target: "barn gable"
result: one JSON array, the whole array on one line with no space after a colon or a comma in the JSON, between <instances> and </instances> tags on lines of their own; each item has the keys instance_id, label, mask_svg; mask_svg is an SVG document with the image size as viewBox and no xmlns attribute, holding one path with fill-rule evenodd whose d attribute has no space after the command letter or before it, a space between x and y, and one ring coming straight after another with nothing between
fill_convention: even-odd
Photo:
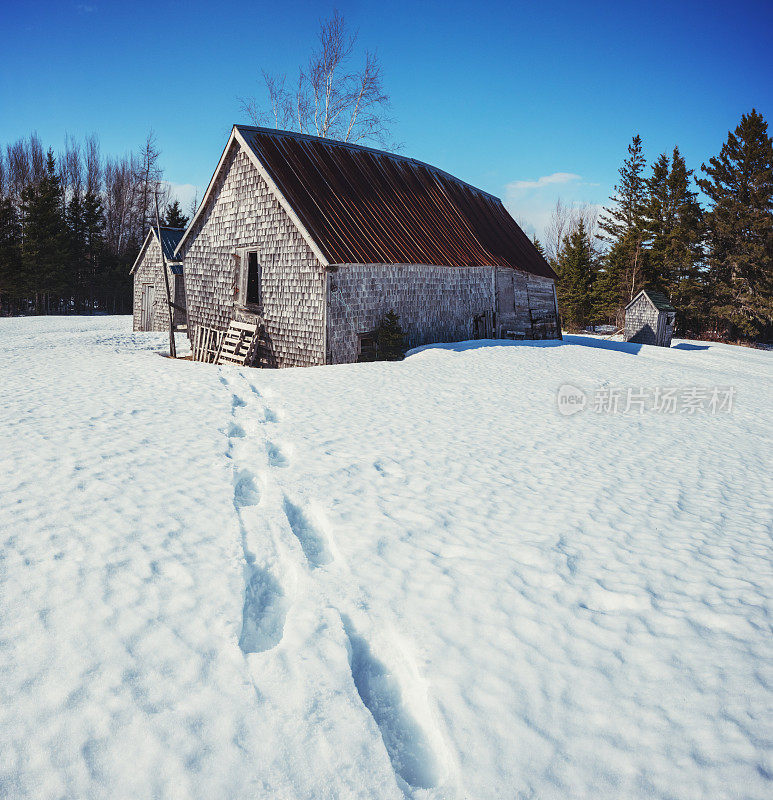
<instances>
[{"instance_id":1,"label":"barn gable","mask_svg":"<svg viewBox=\"0 0 773 800\"><path fill-rule=\"evenodd\" d=\"M261 306L259 313L264 323L264 340L258 358L272 366L324 364L325 265L309 237L287 206L280 192L264 176L253 155L234 130L202 202L177 249L176 258L184 258L189 329L201 325L223 330L233 318L253 319L256 311L247 307L239 279L240 268L248 252L255 252L261 267Z\"/></svg>"},{"instance_id":2,"label":"barn gable","mask_svg":"<svg viewBox=\"0 0 773 800\"><path fill-rule=\"evenodd\" d=\"M161 226L160 231L164 255L168 264L172 264L181 263L181 259L176 257L175 251L185 231L183 228L173 228ZM141 263L151 243L155 243L155 249L158 250L158 233L155 228L151 227L148 231L147 235L131 269L129 274L133 275Z\"/></svg>"},{"instance_id":3,"label":"barn gable","mask_svg":"<svg viewBox=\"0 0 773 800\"><path fill-rule=\"evenodd\" d=\"M421 264L443 266L503 266L555 280L555 273L497 198L423 162L366 147L285 131L240 125L234 126L226 153L234 140L240 142L261 174L323 265L332 264Z\"/></svg>"}]
</instances>

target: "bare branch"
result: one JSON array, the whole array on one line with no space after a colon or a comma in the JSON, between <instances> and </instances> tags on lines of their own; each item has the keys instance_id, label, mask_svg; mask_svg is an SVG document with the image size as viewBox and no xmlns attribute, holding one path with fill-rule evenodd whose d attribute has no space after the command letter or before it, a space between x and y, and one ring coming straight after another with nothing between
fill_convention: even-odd
<instances>
[{"instance_id":1,"label":"bare branch","mask_svg":"<svg viewBox=\"0 0 773 800\"><path fill-rule=\"evenodd\" d=\"M392 121L386 114L390 100L383 88L381 66L375 53L366 50L363 67L349 71L349 66L354 56L358 38L357 32L350 32L343 16L336 10L330 19L320 21L317 46L311 53L305 66L300 68L296 87L292 94L286 89L286 77L262 71L267 103L263 103L253 98L241 99L241 108L256 125L270 123L273 127L293 129L303 133L312 132L321 137L353 141L367 140L384 141Z\"/></svg>"}]
</instances>

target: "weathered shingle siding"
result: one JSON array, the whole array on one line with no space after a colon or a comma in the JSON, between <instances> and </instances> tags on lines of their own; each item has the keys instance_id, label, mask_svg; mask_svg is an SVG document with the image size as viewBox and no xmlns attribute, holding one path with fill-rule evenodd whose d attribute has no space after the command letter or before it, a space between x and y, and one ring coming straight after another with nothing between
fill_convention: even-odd
<instances>
[{"instance_id":1,"label":"weathered shingle siding","mask_svg":"<svg viewBox=\"0 0 773 800\"><path fill-rule=\"evenodd\" d=\"M203 325L224 329L239 311L235 303L237 282L236 249L255 247L259 254L264 321L270 352L264 354L266 362L276 366L308 366L325 363L324 331L325 271L301 234L264 181L246 154L234 143L205 208L184 246L186 293L190 336L197 325Z\"/></svg>"},{"instance_id":2,"label":"weathered shingle siding","mask_svg":"<svg viewBox=\"0 0 773 800\"><path fill-rule=\"evenodd\" d=\"M473 317L493 308L492 267L470 267L466 268L404 264L346 264L330 275L329 305L327 318L329 363L346 363L356 361L359 354L359 335L374 330L387 312L393 311L399 316L401 326L407 335L410 348L429 343L461 341L472 338Z\"/></svg>"},{"instance_id":3,"label":"weathered shingle siding","mask_svg":"<svg viewBox=\"0 0 773 800\"><path fill-rule=\"evenodd\" d=\"M134 274L133 299L133 330L137 331L141 330L142 299L143 284L154 284L153 324L152 331L168 331L169 323L166 299L166 289L162 269L161 250L157 240L152 237ZM174 275L167 267L170 284L170 292L175 302L179 305L185 306L183 283L183 276ZM185 314L175 310L175 324L181 324L185 323Z\"/></svg>"},{"instance_id":4,"label":"weathered shingle siding","mask_svg":"<svg viewBox=\"0 0 773 800\"><path fill-rule=\"evenodd\" d=\"M459 267L406 264L345 264L329 275L329 302L327 318L328 363L345 363L356 361L359 354L359 335L374 330L387 312L393 311L399 316L401 327L407 332L410 348L430 343L463 341L473 338L473 317L498 309L497 326L500 335L513 330L527 338L556 338L560 335L555 322L551 331L532 325L532 316L539 319L551 313L556 320L552 280L508 269L492 267Z\"/></svg>"},{"instance_id":5,"label":"weathered shingle siding","mask_svg":"<svg viewBox=\"0 0 773 800\"><path fill-rule=\"evenodd\" d=\"M657 337L659 313L646 298L642 295L631 305L626 309L625 322L625 337L626 341L642 344L657 345Z\"/></svg>"}]
</instances>

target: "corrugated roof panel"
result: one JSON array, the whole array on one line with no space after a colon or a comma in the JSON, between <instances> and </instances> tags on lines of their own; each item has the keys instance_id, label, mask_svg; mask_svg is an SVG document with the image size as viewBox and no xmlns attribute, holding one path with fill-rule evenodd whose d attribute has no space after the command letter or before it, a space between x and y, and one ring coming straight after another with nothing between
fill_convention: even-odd
<instances>
[{"instance_id":1,"label":"corrugated roof panel","mask_svg":"<svg viewBox=\"0 0 773 800\"><path fill-rule=\"evenodd\" d=\"M554 279L555 273L506 210L500 200L436 168L405 157L368 148L305 135L271 129L236 126L330 263L416 263L456 266L508 266Z\"/></svg>"}]
</instances>

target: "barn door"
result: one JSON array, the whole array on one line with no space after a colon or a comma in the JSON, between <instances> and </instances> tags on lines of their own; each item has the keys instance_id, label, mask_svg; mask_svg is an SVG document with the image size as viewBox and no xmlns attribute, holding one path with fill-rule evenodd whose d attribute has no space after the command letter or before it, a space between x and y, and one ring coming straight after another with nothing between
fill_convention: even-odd
<instances>
[{"instance_id":1,"label":"barn door","mask_svg":"<svg viewBox=\"0 0 773 800\"><path fill-rule=\"evenodd\" d=\"M508 332L512 333L516 326L514 283L514 271L510 269L496 269L496 312L497 338L508 337Z\"/></svg>"},{"instance_id":2,"label":"barn door","mask_svg":"<svg viewBox=\"0 0 773 800\"><path fill-rule=\"evenodd\" d=\"M142 331L151 331L153 320L154 285L152 284L144 284L142 292L141 327Z\"/></svg>"}]
</instances>

